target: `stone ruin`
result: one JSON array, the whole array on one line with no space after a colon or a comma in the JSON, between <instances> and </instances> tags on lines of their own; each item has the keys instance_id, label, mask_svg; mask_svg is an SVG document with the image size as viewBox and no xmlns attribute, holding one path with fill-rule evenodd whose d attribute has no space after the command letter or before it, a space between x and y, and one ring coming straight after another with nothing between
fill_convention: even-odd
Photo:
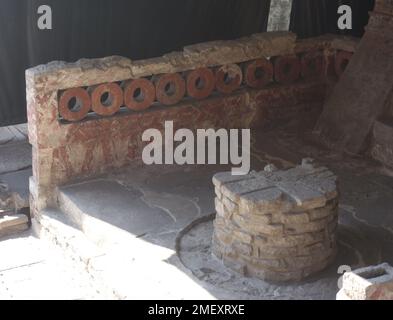
<instances>
[{"instance_id":1,"label":"stone ruin","mask_svg":"<svg viewBox=\"0 0 393 320\"><path fill-rule=\"evenodd\" d=\"M216 218L214 224L213 247L213 254L224 262L226 266L247 276L251 276L270 281L298 281L324 269L332 262L336 255L337 248L336 239L336 231L338 223L338 193L336 176L325 167L314 166L310 159L304 159L302 165L285 171L279 171L272 165L267 166L263 172L253 172L246 176L233 176L230 172L216 174L213 179L216 195Z\"/></svg>"},{"instance_id":2,"label":"stone ruin","mask_svg":"<svg viewBox=\"0 0 393 320\"><path fill-rule=\"evenodd\" d=\"M30 205L32 217L39 217L41 211L48 207L56 207L57 187L110 172L115 169L141 162L141 154L144 146L141 138L145 129L156 128L162 132L165 119L173 120L175 128L188 128L192 130L207 128L257 128L275 121L300 117L304 114L319 113L329 91L341 75L357 46L358 39L329 35L308 39L297 39L295 34L288 32L266 32L235 40L208 42L185 47L183 51L170 53L160 57L136 61L121 57L109 57L101 59L83 59L75 63L54 62L26 70L27 102L27 111L29 126L29 141L32 146L33 174L30 180Z\"/></svg>"}]
</instances>

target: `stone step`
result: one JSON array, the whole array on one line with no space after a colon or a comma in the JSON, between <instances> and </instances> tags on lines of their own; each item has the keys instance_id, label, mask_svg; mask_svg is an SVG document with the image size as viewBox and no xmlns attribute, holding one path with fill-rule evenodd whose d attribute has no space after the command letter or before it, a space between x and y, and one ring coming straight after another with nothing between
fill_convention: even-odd
<instances>
[{"instance_id":1,"label":"stone step","mask_svg":"<svg viewBox=\"0 0 393 320\"><path fill-rule=\"evenodd\" d=\"M0 216L0 238L5 237L19 233L25 231L30 228L29 227L29 219L26 215L20 214L16 214L12 215L4 215Z\"/></svg>"},{"instance_id":2,"label":"stone step","mask_svg":"<svg viewBox=\"0 0 393 320\"><path fill-rule=\"evenodd\" d=\"M147 242L137 237L132 243L113 245L104 249L94 243L63 213L57 209L45 209L40 216L33 219L33 233L42 240L47 241L61 249L65 255L80 265L84 271L88 274L100 292L115 299L212 299L211 295L198 284L192 276L173 255L173 251ZM167 262L171 257L171 263Z\"/></svg>"},{"instance_id":3,"label":"stone step","mask_svg":"<svg viewBox=\"0 0 393 320\"><path fill-rule=\"evenodd\" d=\"M41 239L46 241L62 249L66 255L70 256L73 260L87 263L93 258L102 255L103 251L98 249L84 234L83 232L79 230L75 224L67 218L67 216L57 209L44 209L39 217L32 218L32 227L34 235Z\"/></svg>"},{"instance_id":4,"label":"stone step","mask_svg":"<svg viewBox=\"0 0 393 320\"><path fill-rule=\"evenodd\" d=\"M143 195L137 190L133 190L125 187L114 181L99 179L59 188L58 195L58 204L60 209L79 230L83 231L87 238L100 247L110 247L116 244L129 243L138 238L143 237L149 234L153 234L174 223L170 215L160 209L146 204L141 197Z\"/></svg>"},{"instance_id":5,"label":"stone step","mask_svg":"<svg viewBox=\"0 0 393 320\"><path fill-rule=\"evenodd\" d=\"M57 209L47 209L41 211L41 215L32 219L32 227L34 235L54 248L60 250L63 256L75 263L74 267L78 268L84 272L87 272L89 276L94 283L96 288L109 299L119 299L112 288L107 285L100 275L90 270L92 265L95 260L106 256L105 252L99 248L91 241L78 228L64 213Z\"/></svg>"}]
</instances>

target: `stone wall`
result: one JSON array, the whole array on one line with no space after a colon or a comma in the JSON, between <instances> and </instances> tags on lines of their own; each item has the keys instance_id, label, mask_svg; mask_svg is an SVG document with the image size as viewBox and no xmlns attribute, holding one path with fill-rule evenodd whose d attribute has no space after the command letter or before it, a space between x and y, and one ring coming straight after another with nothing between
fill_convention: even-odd
<instances>
[{"instance_id":1,"label":"stone wall","mask_svg":"<svg viewBox=\"0 0 393 320\"><path fill-rule=\"evenodd\" d=\"M268 166L265 171L258 173L254 172L244 177L233 176L229 173L221 173L214 176L213 181L216 192L216 209L217 215L214 223L213 252L228 267L247 276L252 276L271 281L280 281L300 280L322 270L332 262L336 254L336 232L338 221L338 192L336 182L336 178L327 168L314 166L305 159L301 166L285 171L272 170L272 166Z\"/></svg>"},{"instance_id":2,"label":"stone wall","mask_svg":"<svg viewBox=\"0 0 393 320\"><path fill-rule=\"evenodd\" d=\"M353 51L356 45L354 40L329 36L299 41L294 34L286 32L270 32L230 41L217 41L184 47L184 51L171 53L158 58L136 61L117 56L90 60L83 59L75 63L54 62L26 70L29 140L33 147L33 176L30 181L31 205L33 214L52 204L55 187L82 178L95 176L140 160L143 145L141 136L145 129L152 128L162 129L165 120L173 120L175 128L248 128L262 125L277 118L286 118L306 112L312 108L320 108L325 98L328 78L335 77L335 56L340 50Z\"/></svg>"}]
</instances>

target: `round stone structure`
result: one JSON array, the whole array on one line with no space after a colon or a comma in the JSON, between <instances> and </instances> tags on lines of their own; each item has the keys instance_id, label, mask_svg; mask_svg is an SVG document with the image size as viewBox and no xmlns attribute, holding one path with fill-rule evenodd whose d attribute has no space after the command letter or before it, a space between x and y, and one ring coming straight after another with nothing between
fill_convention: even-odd
<instances>
[{"instance_id":1,"label":"round stone structure","mask_svg":"<svg viewBox=\"0 0 393 320\"><path fill-rule=\"evenodd\" d=\"M336 176L325 167L316 167L311 159L303 159L302 165L281 172L272 165L267 166L263 172L253 172L244 176L234 176L230 172L218 173L213 178L216 195L216 217L214 224L212 251L215 256L223 261L226 266L244 275L277 282L298 281L324 269L334 260L337 251L336 240L336 231L338 223L338 189Z\"/></svg>"}]
</instances>

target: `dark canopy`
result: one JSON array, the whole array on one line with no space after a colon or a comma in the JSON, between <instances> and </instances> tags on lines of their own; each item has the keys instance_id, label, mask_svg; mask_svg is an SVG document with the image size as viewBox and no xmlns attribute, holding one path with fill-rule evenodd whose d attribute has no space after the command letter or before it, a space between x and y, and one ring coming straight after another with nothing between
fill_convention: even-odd
<instances>
[{"instance_id":1,"label":"dark canopy","mask_svg":"<svg viewBox=\"0 0 393 320\"><path fill-rule=\"evenodd\" d=\"M83 57L89 58L113 55L120 55L136 59L158 56L168 52L182 48L184 45L216 39L230 39L266 30L269 7L269 0L127 0L0 0L0 125L22 122L26 120L24 72L26 68L54 60L73 61ZM53 13L53 30L43 32L37 28L37 8L43 4L51 6Z\"/></svg>"},{"instance_id":2,"label":"dark canopy","mask_svg":"<svg viewBox=\"0 0 393 320\"><path fill-rule=\"evenodd\" d=\"M373 10L375 0L293 0L293 4L291 18L290 30L298 34L298 36L303 38L315 36L327 33L333 33L349 35L360 37L364 32L364 28L367 24L369 16L368 12ZM338 29L337 24L338 18L339 16L337 12L339 5L351 5L353 16L353 29L342 31Z\"/></svg>"},{"instance_id":3,"label":"dark canopy","mask_svg":"<svg viewBox=\"0 0 393 320\"><path fill-rule=\"evenodd\" d=\"M107 0L0 0L0 126L26 121L25 85L24 72L27 68L54 60L74 61L82 57L89 58L113 55L120 55L135 59L159 56L170 51L177 50L188 44L219 39L232 39L266 30L270 0ZM333 4L337 5L336 0L294 0L291 29L303 36L308 36L337 31L334 27L337 17ZM40 31L37 27L37 8L41 5L50 5L53 11L53 30ZM368 0L353 0L355 16L360 13L363 18L356 22L356 36L367 20L367 11L372 1Z\"/></svg>"}]
</instances>

